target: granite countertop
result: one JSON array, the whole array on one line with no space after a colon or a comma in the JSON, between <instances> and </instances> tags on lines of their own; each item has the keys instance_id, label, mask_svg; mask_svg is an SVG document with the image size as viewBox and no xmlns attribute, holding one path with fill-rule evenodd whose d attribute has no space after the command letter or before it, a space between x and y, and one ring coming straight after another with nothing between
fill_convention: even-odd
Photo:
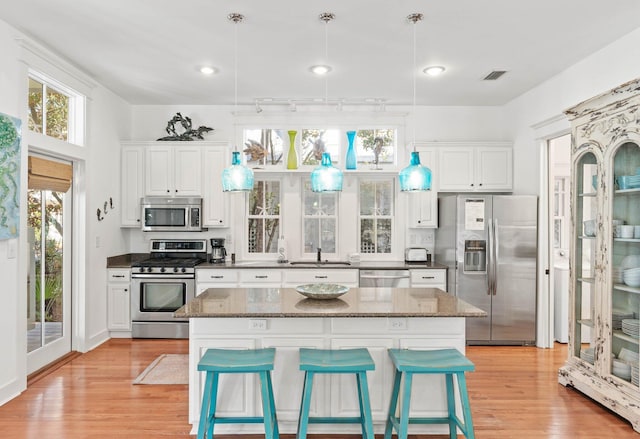
<instances>
[{"instance_id":1,"label":"granite countertop","mask_svg":"<svg viewBox=\"0 0 640 439\"><path fill-rule=\"evenodd\" d=\"M410 263L403 261L370 261L354 262L349 265L335 264L316 264L313 260L308 263L293 265L289 263L279 263L276 261L238 261L234 264L229 261L224 263L213 263L205 262L197 266L196 269L210 269L214 268L229 269L327 269L439 269L447 269L447 266L433 262L425 263ZM150 257L149 253L130 253L107 258L107 268L130 268L133 262L139 261Z\"/></svg>"},{"instance_id":2,"label":"granite countertop","mask_svg":"<svg viewBox=\"0 0 640 439\"><path fill-rule=\"evenodd\" d=\"M173 313L176 317L187 318L209 317L230 318L332 317L487 317L486 312L439 289L433 288L350 288L348 292L336 299L320 300L306 298L293 288L210 288Z\"/></svg>"}]
</instances>

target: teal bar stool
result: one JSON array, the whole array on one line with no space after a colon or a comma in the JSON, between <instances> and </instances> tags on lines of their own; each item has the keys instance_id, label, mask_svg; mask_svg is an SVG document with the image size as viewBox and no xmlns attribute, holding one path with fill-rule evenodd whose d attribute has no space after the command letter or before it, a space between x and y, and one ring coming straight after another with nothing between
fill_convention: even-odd
<instances>
[{"instance_id":1,"label":"teal bar stool","mask_svg":"<svg viewBox=\"0 0 640 439\"><path fill-rule=\"evenodd\" d=\"M344 424L353 423L361 425L362 437L366 439L374 439L373 425L366 372L375 369L375 365L367 349L363 348L336 350L327 350L300 348L300 370L305 371L303 391L296 439L305 439L307 435L308 424L312 423L331 424ZM333 374L339 374L352 373L356 375L360 413L360 417L310 417L309 412L311 400L313 378L316 373Z\"/></svg>"},{"instance_id":2,"label":"teal bar stool","mask_svg":"<svg viewBox=\"0 0 640 439\"><path fill-rule=\"evenodd\" d=\"M458 426L467 439L475 439L465 377L465 372L475 370L475 365L456 349L426 350L389 349L389 354L395 366L394 382L385 430L385 439L390 439L395 427L399 439L407 439L408 424L449 424L449 438L456 439ZM411 394L412 380L413 374L445 374L446 384L448 417L409 418L409 409ZM453 376L456 376L462 408L464 422L460 420L456 414ZM400 417L396 416L396 412L403 373L404 375L404 384Z\"/></svg>"},{"instance_id":3,"label":"teal bar stool","mask_svg":"<svg viewBox=\"0 0 640 439\"><path fill-rule=\"evenodd\" d=\"M206 434L208 438L213 439L213 432L215 424L239 424L264 423L266 439L278 439L279 435L274 398L270 373L274 367L275 348L253 350L208 349L198 363L197 370L206 372L205 381L198 432L197 439L204 439ZM263 414L261 417L222 417L216 416L216 407L219 376L223 373L256 373L260 376Z\"/></svg>"}]
</instances>

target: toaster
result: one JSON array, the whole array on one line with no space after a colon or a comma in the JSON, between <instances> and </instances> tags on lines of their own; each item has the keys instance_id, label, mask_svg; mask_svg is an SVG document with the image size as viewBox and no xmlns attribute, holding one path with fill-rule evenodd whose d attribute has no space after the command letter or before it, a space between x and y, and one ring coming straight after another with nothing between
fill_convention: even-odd
<instances>
[{"instance_id":1,"label":"toaster","mask_svg":"<svg viewBox=\"0 0 640 439\"><path fill-rule=\"evenodd\" d=\"M431 262L431 255L426 248L411 247L405 249L405 261L408 262L425 262L423 263Z\"/></svg>"}]
</instances>

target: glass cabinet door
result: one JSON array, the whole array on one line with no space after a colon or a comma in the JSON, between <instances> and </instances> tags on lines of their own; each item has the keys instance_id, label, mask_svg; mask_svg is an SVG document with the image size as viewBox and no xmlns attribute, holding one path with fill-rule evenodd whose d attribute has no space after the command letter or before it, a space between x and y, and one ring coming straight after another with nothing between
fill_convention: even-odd
<instances>
[{"instance_id":1,"label":"glass cabinet door","mask_svg":"<svg viewBox=\"0 0 640 439\"><path fill-rule=\"evenodd\" d=\"M611 224L613 242L611 256L611 316L612 328L611 349L611 374L638 387L638 374L640 319L640 148L636 143L628 142L616 148L613 158L613 190Z\"/></svg>"},{"instance_id":2,"label":"glass cabinet door","mask_svg":"<svg viewBox=\"0 0 640 439\"><path fill-rule=\"evenodd\" d=\"M573 338L574 356L578 357L590 364L594 364L594 345L595 337L592 337L595 299L594 294L594 269L597 227L596 217L597 213L596 193L597 181L597 159L591 152L586 152L577 160L575 173L576 183L575 230L576 236L574 254L574 290L573 313L574 317Z\"/></svg>"}]
</instances>

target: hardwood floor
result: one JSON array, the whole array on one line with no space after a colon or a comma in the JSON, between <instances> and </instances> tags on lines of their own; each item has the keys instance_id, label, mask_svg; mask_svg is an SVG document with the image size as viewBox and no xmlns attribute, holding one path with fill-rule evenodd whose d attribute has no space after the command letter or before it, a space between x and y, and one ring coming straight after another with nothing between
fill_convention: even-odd
<instances>
[{"instance_id":1,"label":"hardwood floor","mask_svg":"<svg viewBox=\"0 0 640 439\"><path fill-rule=\"evenodd\" d=\"M20 396L0 407L0 437L5 438L137 438L148 437L189 438L190 426L187 422L188 397L186 385L131 385L132 380L161 353L187 353L189 344L183 340L117 340L113 339L94 350L75 359L34 383ZM571 388L565 388L557 383L556 374L566 355L566 347L558 344L556 349L546 350L527 347L469 347L466 354L476 365L476 371L467 375L476 434L478 439L531 438L541 439L590 438L640 439L629 423ZM444 436L416 436L412 439L436 439ZM331 435L332 439L354 438L359 436ZM240 439L240 436L220 436L219 439ZM265 437L256 435L251 438Z\"/></svg>"}]
</instances>

